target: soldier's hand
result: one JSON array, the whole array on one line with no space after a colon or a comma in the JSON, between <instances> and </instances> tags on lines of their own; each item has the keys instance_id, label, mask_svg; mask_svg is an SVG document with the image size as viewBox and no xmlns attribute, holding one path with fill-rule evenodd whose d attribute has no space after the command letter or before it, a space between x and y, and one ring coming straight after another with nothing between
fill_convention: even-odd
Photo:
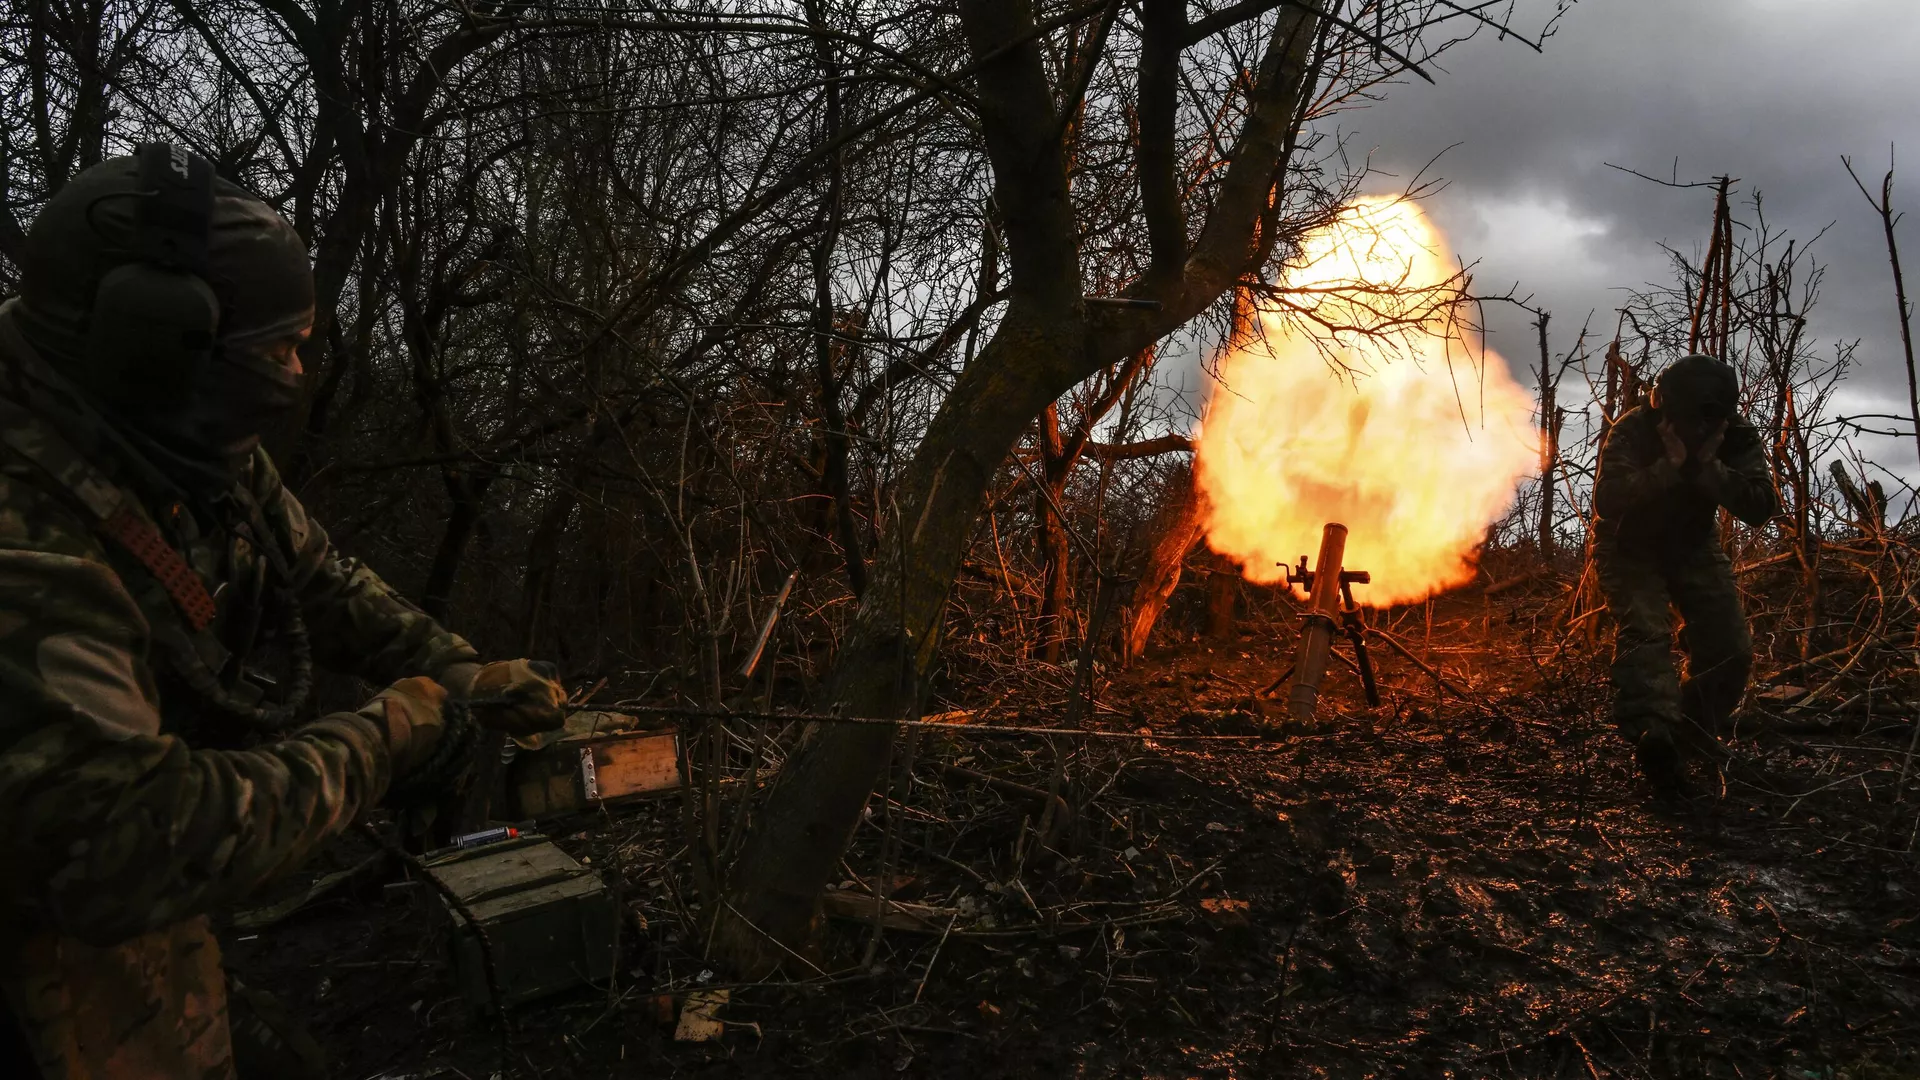
<instances>
[{"instance_id":1,"label":"soldier's hand","mask_svg":"<svg viewBox=\"0 0 1920 1080\"><path fill-rule=\"evenodd\" d=\"M1721 420L1712 430L1703 441L1695 456L1695 460L1703 464L1714 460L1723 442L1727 427L1727 421Z\"/></svg>"},{"instance_id":2,"label":"soldier's hand","mask_svg":"<svg viewBox=\"0 0 1920 1080\"><path fill-rule=\"evenodd\" d=\"M1682 467L1688 458L1688 452L1684 441L1674 428L1669 420L1663 419L1658 423L1658 431L1662 441L1665 458L1669 464L1676 468Z\"/></svg>"},{"instance_id":3,"label":"soldier's hand","mask_svg":"<svg viewBox=\"0 0 1920 1080\"><path fill-rule=\"evenodd\" d=\"M472 678L468 698L474 720L483 727L517 737L532 735L561 728L565 721L566 692L557 680L557 670L549 663L524 659L517 659L484 664Z\"/></svg>"},{"instance_id":4,"label":"soldier's hand","mask_svg":"<svg viewBox=\"0 0 1920 1080\"><path fill-rule=\"evenodd\" d=\"M444 732L444 708L448 695L446 689L428 677L412 677L396 682L378 694L360 710L361 714L384 724L393 776L402 776L429 758Z\"/></svg>"}]
</instances>

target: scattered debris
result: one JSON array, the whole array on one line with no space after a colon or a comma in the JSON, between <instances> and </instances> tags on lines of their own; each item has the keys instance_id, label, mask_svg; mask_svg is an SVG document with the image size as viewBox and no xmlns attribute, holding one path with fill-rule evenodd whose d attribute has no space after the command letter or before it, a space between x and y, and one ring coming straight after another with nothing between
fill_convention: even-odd
<instances>
[{"instance_id":1,"label":"scattered debris","mask_svg":"<svg viewBox=\"0 0 1920 1080\"><path fill-rule=\"evenodd\" d=\"M829 917L871 923L878 913L880 924L887 929L926 933L939 933L962 915L958 909L887 900L881 901L867 892L835 889L826 891L822 899L823 910Z\"/></svg>"},{"instance_id":2,"label":"scattered debris","mask_svg":"<svg viewBox=\"0 0 1920 1080\"><path fill-rule=\"evenodd\" d=\"M719 1016L720 1009L730 1000L730 992L727 988L694 992L688 995L681 1009L673 1037L676 1042L704 1042L720 1038L726 1030L726 1023Z\"/></svg>"},{"instance_id":3,"label":"scattered debris","mask_svg":"<svg viewBox=\"0 0 1920 1080\"><path fill-rule=\"evenodd\" d=\"M1911 694L1843 682L1804 720L1833 726L1816 739L1747 720L1730 745L1725 794L1676 817L1651 812L1606 717L1605 654L1576 644L1537 668L1525 620L1543 608L1534 589L1515 589L1490 620L1479 596L1445 598L1423 642L1424 612L1375 615L1379 625L1461 692L1440 698L1422 667L1381 654L1382 709L1366 710L1358 676L1339 667L1322 688L1322 727L1233 743L1090 744L1056 753L1043 741L926 740L859 825L840 885L826 894L820 948L774 982L743 985L705 959L678 798L632 802L547 826L574 861L603 868L625 917L618 979L517 1006L522 1053L598 1078L650 1055L685 1076L761 1077L800 1054L812 1071L874 1079L927 1069L936 1052L946 1069L983 1075L1246 1075L1444 1072L1476 1076L1509 1059L1518 1075L1548 1075L1586 1048L1600 1074L1636 1075L1650 1029L1662 1075L1766 1075L1788 1067L1823 1075L1862 1060L1909 1061L1920 982L1916 872L1877 853L1907 843L1920 803L1891 797L1910 738L1873 734ZM354 1024L378 1001L406 1023L356 1038L346 1072L368 1077L398 1059L415 1075L452 1060L470 1077L491 1071L487 1031L462 1007L461 980L424 944L423 905L321 906L253 941L224 942L238 971L268 983L324 1026ZM1292 657L1291 616L1279 611L1224 650L1201 643L1161 650L1101 687L1101 722L1168 735L1212 733L1249 686L1264 686ZM1074 814L1054 847L1038 844L1042 800L1056 786ZM769 1057L733 1051L732 1036L764 1024ZM1056 715L1031 710L1006 722L1057 725ZM938 761L1007 783L987 783L932 767ZM1634 1057L1607 1033L1633 1031Z\"/></svg>"},{"instance_id":4,"label":"scattered debris","mask_svg":"<svg viewBox=\"0 0 1920 1080\"><path fill-rule=\"evenodd\" d=\"M1758 702L1769 705L1782 706L1794 703L1805 697L1808 691L1805 687L1784 684L1768 688L1754 695L1754 699Z\"/></svg>"},{"instance_id":5,"label":"scattered debris","mask_svg":"<svg viewBox=\"0 0 1920 1080\"><path fill-rule=\"evenodd\" d=\"M1200 901L1200 906L1210 922L1217 926L1228 927L1240 927L1248 925L1248 915L1251 907L1249 901L1226 898L1205 898Z\"/></svg>"}]
</instances>

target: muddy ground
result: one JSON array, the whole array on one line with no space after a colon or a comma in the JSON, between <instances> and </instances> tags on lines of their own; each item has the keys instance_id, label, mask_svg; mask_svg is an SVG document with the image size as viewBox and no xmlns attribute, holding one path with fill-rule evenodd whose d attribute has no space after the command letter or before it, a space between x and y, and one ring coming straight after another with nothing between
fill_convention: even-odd
<instances>
[{"instance_id":1,"label":"muddy ground","mask_svg":"<svg viewBox=\"0 0 1920 1080\"><path fill-rule=\"evenodd\" d=\"M722 987L684 923L677 799L559 823L550 830L567 849L617 873L622 904L632 911L618 981L515 1010L505 1052L509 1075L559 1077L1444 1077L1920 1077L1920 876L1909 853L1920 818L1919 774L1895 797L1912 746L1910 721L1745 712L1725 779L1689 808L1656 811L1606 724L1603 669L1579 641L1558 654L1530 631L1543 600L1518 590L1493 600L1457 595L1427 624L1418 608L1393 619L1399 636L1472 695L1460 701L1395 655L1376 652L1388 701L1368 711L1350 670L1335 664L1318 729L1275 728L1285 694L1260 695L1292 661L1290 619L1248 620L1234 638L1171 642L1102 688L1096 726L1160 737L1087 743L960 736L923 740L859 834L843 885L857 892L883 875L913 914L899 931L833 920L813 970L786 985L731 986L724 1036L709 1042L674 1042L673 1011L689 991ZM265 930L225 933L230 966L304 1015L342 1077L486 1077L501 1069L496 1024L460 999L430 906L371 878ZM942 763L1045 789L1060 769L1078 814L1061 828L1015 789L985 785ZM1062 709L1017 705L1018 693L982 723L1058 723ZM301 881L356 862L370 849L349 839ZM1002 697L1012 683L954 690L957 707Z\"/></svg>"}]
</instances>

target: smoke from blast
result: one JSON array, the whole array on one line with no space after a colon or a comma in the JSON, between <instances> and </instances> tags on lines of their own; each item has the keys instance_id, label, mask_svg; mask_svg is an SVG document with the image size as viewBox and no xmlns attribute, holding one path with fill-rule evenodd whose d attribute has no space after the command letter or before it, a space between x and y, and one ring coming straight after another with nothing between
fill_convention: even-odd
<instances>
[{"instance_id":1,"label":"smoke from blast","mask_svg":"<svg viewBox=\"0 0 1920 1080\"><path fill-rule=\"evenodd\" d=\"M1304 239L1301 263L1284 281L1289 303L1312 311L1321 328L1311 334L1277 311L1259 313L1260 329L1220 357L1217 389L1197 439L1196 480L1208 506L1207 535L1210 547L1240 564L1247 579L1265 584L1282 579L1278 563L1315 553L1323 524L1338 521L1350 527L1345 564L1373 575L1355 598L1377 607L1413 601L1471 580L1487 525L1510 509L1518 480L1538 467L1538 438L1531 399L1497 355L1468 347L1441 298L1455 294L1457 273L1438 233L1415 204L1399 199L1363 199L1343 209L1333 224Z\"/></svg>"}]
</instances>

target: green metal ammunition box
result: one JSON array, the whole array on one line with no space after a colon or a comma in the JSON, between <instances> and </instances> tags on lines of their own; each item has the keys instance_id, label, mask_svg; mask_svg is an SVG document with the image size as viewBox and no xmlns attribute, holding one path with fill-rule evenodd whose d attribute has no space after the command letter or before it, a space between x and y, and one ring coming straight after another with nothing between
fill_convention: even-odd
<instances>
[{"instance_id":1,"label":"green metal ammunition box","mask_svg":"<svg viewBox=\"0 0 1920 1080\"><path fill-rule=\"evenodd\" d=\"M591 981L609 978L614 968L617 912L611 894L597 873L574 860L544 837L529 837L428 858L424 867L472 912L490 942L503 1005L513 1005ZM441 906L450 923L455 970L466 994L476 1005L487 1006L491 1000L479 941L464 919L443 902Z\"/></svg>"}]
</instances>

